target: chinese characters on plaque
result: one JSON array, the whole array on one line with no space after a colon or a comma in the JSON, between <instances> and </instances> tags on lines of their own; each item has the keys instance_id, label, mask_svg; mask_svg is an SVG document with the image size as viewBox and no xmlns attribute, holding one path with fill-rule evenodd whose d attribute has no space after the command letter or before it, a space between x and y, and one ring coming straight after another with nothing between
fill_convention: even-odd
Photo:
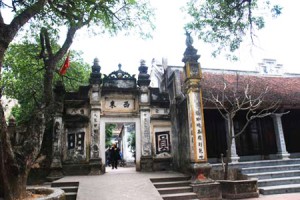
<instances>
[{"instance_id":1,"label":"chinese characters on plaque","mask_svg":"<svg viewBox=\"0 0 300 200\"><path fill-rule=\"evenodd\" d=\"M107 111L111 111L116 112L116 111L120 112L124 111L126 112L134 110L135 106L135 100L133 99L120 99L106 98L105 101L104 109Z\"/></svg>"},{"instance_id":2,"label":"chinese characters on plaque","mask_svg":"<svg viewBox=\"0 0 300 200\"><path fill-rule=\"evenodd\" d=\"M75 149L78 153L83 154L84 152L84 137L85 133L83 132L79 132L77 133L72 133L68 134L68 150Z\"/></svg>"},{"instance_id":3,"label":"chinese characters on plaque","mask_svg":"<svg viewBox=\"0 0 300 200\"><path fill-rule=\"evenodd\" d=\"M170 135L169 131L165 131L163 132L155 132L156 146L156 154L164 153L165 152L170 153Z\"/></svg>"},{"instance_id":4,"label":"chinese characters on plaque","mask_svg":"<svg viewBox=\"0 0 300 200\"><path fill-rule=\"evenodd\" d=\"M151 108L151 114L158 115L168 115L169 113L169 108Z\"/></svg>"}]
</instances>

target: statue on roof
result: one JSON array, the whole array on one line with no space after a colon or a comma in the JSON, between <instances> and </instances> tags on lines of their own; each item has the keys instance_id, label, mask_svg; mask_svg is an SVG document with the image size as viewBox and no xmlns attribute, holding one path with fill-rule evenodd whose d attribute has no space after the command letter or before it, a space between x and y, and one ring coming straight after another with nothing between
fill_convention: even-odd
<instances>
[{"instance_id":1,"label":"statue on roof","mask_svg":"<svg viewBox=\"0 0 300 200\"><path fill-rule=\"evenodd\" d=\"M185 35L186 33L186 45L187 47L191 47L193 44L193 40L191 36L191 33L187 31L186 31Z\"/></svg>"}]
</instances>

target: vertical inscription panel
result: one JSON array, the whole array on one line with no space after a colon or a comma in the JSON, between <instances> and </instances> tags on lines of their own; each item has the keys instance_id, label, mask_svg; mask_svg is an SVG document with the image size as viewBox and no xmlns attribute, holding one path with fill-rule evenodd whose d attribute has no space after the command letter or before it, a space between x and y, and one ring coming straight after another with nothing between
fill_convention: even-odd
<instances>
[{"instance_id":1,"label":"vertical inscription panel","mask_svg":"<svg viewBox=\"0 0 300 200\"><path fill-rule=\"evenodd\" d=\"M189 95L189 116L190 126L189 128L191 141L190 139L191 145L191 159L196 162L202 161L206 161L207 158L205 138L204 124L202 108L202 102L200 92L190 92Z\"/></svg>"},{"instance_id":2,"label":"vertical inscription panel","mask_svg":"<svg viewBox=\"0 0 300 200\"><path fill-rule=\"evenodd\" d=\"M100 154L99 154L100 136L100 110L92 110L91 113L91 145L90 149L91 159L95 159L99 158Z\"/></svg>"},{"instance_id":3,"label":"vertical inscription panel","mask_svg":"<svg viewBox=\"0 0 300 200\"><path fill-rule=\"evenodd\" d=\"M142 140L142 156L150 156L151 154L151 143L150 126L150 111L141 111L141 122Z\"/></svg>"}]
</instances>

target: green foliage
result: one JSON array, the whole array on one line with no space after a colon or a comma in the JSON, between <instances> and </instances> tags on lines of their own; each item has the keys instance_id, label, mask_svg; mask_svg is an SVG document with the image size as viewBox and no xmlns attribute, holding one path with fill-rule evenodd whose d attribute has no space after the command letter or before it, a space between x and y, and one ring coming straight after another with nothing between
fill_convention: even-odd
<instances>
[{"instance_id":1,"label":"green foliage","mask_svg":"<svg viewBox=\"0 0 300 200\"><path fill-rule=\"evenodd\" d=\"M116 124L106 124L105 129L105 146L106 148L112 146L112 142L111 141L113 133L113 131L116 127Z\"/></svg>"},{"instance_id":2,"label":"green foliage","mask_svg":"<svg viewBox=\"0 0 300 200\"><path fill-rule=\"evenodd\" d=\"M150 5L149 0L143 0L139 1L131 0L123 0L125 1L113 0L106 1L100 0L91 0L87 1L75 0L71 1L67 0L54 0L47 4L44 8L30 23L30 27L21 37L26 36L30 38L35 37L37 32L43 27L46 28L49 33L56 36L56 40L62 37L61 32L64 28L75 27L80 27L87 26L89 32L95 34L102 34L107 33L111 35L115 35L120 32L127 34L131 34L136 33L143 38L152 38L151 32L156 27L153 23L154 17L154 10Z\"/></svg>"},{"instance_id":3,"label":"green foliage","mask_svg":"<svg viewBox=\"0 0 300 200\"><path fill-rule=\"evenodd\" d=\"M22 114L21 107L18 105L17 105L13 107L11 111L11 115L15 118L16 122L22 121Z\"/></svg>"},{"instance_id":4,"label":"green foliage","mask_svg":"<svg viewBox=\"0 0 300 200\"><path fill-rule=\"evenodd\" d=\"M222 52L228 52L227 56L234 55L233 52L239 48L246 35L250 36L252 43L255 35L255 31L265 27L265 15L259 11L266 10L275 17L281 14L282 8L278 5L274 5L272 6L269 0L257 1L259 0L208 0L204 1L198 0L190 0L187 4L185 11L191 16L192 21L186 24L186 29L197 33L199 39L205 42L213 45L214 49L212 55L215 57ZM237 59L234 56L230 58Z\"/></svg>"},{"instance_id":5,"label":"green foliage","mask_svg":"<svg viewBox=\"0 0 300 200\"><path fill-rule=\"evenodd\" d=\"M128 147L129 147L131 152L132 152L134 157L135 157L136 145L136 136L135 132L131 132L129 135L127 141L128 139Z\"/></svg>"},{"instance_id":6,"label":"green foliage","mask_svg":"<svg viewBox=\"0 0 300 200\"><path fill-rule=\"evenodd\" d=\"M45 70L43 61L39 57L40 46L36 43L25 42L21 44L12 44L7 51L4 64L1 82L1 86L3 87L4 94L11 98L18 100L20 107L15 109L13 116L17 119L17 122L25 120L37 106L41 106L43 91L43 78ZM68 91L77 89L79 85L86 84L88 83L89 70L88 66L80 57L80 52L71 51L70 55L71 59L70 58L71 63L64 81L65 86ZM56 72L54 79L57 80L62 79ZM61 60L57 68L57 72L64 61L65 60ZM55 48L60 48L56 43Z\"/></svg>"}]
</instances>

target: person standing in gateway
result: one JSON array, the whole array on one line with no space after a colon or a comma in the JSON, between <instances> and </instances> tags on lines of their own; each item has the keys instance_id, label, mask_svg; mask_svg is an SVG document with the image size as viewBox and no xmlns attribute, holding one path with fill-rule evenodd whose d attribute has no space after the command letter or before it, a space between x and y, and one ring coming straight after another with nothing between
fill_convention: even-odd
<instances>
[{"instance_id":1,"label":"person standing in gateway","mask_svg":"<svg viewBox=\"0 0 300 200\"><path fill-rule=\"evenodd\" d=\"M110 160L111 158L112 169L116 168L117 170L118 161L120 158L120 149L115 145L117 144L113 144L110 151Z\"/></svg>"}]
</instances>

